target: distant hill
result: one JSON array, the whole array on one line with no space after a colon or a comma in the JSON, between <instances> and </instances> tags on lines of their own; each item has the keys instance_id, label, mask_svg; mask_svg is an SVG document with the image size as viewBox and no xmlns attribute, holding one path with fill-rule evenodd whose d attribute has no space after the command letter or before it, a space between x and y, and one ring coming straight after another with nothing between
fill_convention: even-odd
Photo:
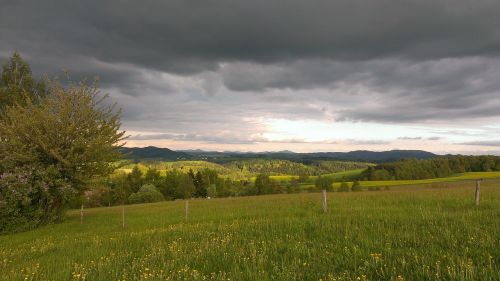
<instances>
[{"instance_id":1,"label":"distant hill","mask_svg":"<svg viewBox=\"0 0 500 281\"><path fill-rule=\"evenodd\" d=\"M141 148L135 147L131 148L125 147L121 148L121 150L125 155L125 159L140 160L161 160L166 161L185 160L189 160L195 158L195 157L189 154L182 152L174 151L167 148L160 148L152 146Z\"/></svg>"},{"instance_id":2,"label":"distant hill","mask_svg":"<svg viewBox=\"0 0 500 281\"><path fill-rule=\"evenodd\" d=\"M395 150L379 152L361 150L348 152L328 152L306 153L297 153L290 151L268 152L222 152L195 150L174 151L167 148L161 148L151 146L142 148L124 148L122 149L128 159L139 160L162 160L166 161L185 160L194 160L199 159L219 163L223 163L233 161L240 159L276 159L287 160L305 163L316 160L330 160L353 161L379 163L390 162L408 158L425 159L436 157L437 155L429 152L418 150Z\"/></svg>"}]
</instances>

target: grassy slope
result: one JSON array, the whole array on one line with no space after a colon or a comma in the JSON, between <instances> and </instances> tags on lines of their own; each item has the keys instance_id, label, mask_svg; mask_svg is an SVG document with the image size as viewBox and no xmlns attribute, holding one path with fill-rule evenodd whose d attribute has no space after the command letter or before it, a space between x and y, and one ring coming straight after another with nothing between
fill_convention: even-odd
<instances>
[{"instance_id":1,"label":"grassy slope","mask_svg":"<svg viewBox=\"0 0 500 281\"><path fill-rule=\"evenodd\" d=\"M364 170L365 169L354 169L356 170L351 170L342 172L332 173L322 175L322 176L331 178L335 181L341 181L342 179L346 179L348 180L361 174ZM278 181L283 181L283 182L292 180L293 179L298 179L299 177L300 176L288 175L281 175L279 176L270 176L270 179L271 178ZM311 176L307 177L309 178L308 182L310 183L314 183L314 182L317 177L318 176Z\"/></svg>"},{"instance_id":2,"label":"grassy slope","mask_svg":"<svg viewBox=\"0 0 500 281\"><path fill-rule=\"evenodd\" d=\"M141 163L137 164L138 168L144 173L150 168L154 168L158 170L162 173L176 169L178 171L187 173L191 169L196 173L197 171L201 171L207 168L217 171L221 175L225 176L230 175L234 176L236 178L242 177L243 175L237 171L234 171L223 166L215 163L204 161L178 161L174 162L158 161L159 162L145 163ZM118 170L129 173L133 170L132 169L136 164L130 164Z\"/></svg>"},{"instance_id":3,"label":"grassy slope","mask_svg":"<svg viewBox=\"0 0 500 281\"><path fill-rule=\"evenodd\" d=\"M255 180L255 174L241 172L215 163L204 161L178 161L176 162L169 162L141 163L137 166L145 173L149 167L154 167L163 173L168 170L176 169L183 172L187 172L191 169L195 172L208 168L215 170L222 176L228 176L234 180L244 179ZM361 187L382 187L387 186L410 185L433 183L448 182L468 180L473 180L483 178L487 179L500 178L500 172L471 172L444 178L429 179L423 180L402 180L380 181L361 181ZM343 179L349 182L354 178L362 173L364 169L356 169L343 172L333 173L322 175L332 178L335 182L334 187L338 187ZM274 175L270 178L283 182L286 182L299 177L296 175ZM303 187L312 186L317 176L310 176L308 181ZM134 165L127 165L118 170L129 173Z\"/></svg>"},{"instance_id":4,"label":"grassy slope","mask_svg":"<svg viewBox=\"0 0 500 281\"><path fill-rule=\"evenodd\" d=\"M362 187L392 186L405 185L413 185L434 183L449 182L482 179L480 178L487 179L491 179L500 178L500 172L471 172L467 173L459 174L449 177L443 178L428 179L420 180L403 180L381 181L364 181L360 182Z\"/></svg>"},{"instance_id":5,"label":"grassy slope","mask_svg":"<svg viewBox=\"0 0 500 281\"><path fill-rule=\"evenodd\" d=\"M418 180L400 180L378 181L360 181L361 186L366 188L370 187L401 186L402 185L416 185L437 183L441 183L461 181L467 181L479 179L496 179L500 178L500 172L472 172L454 175L449 177L441 178ZM340 182L343 178L347 178L358 175L364 170L353 170L339 173L335 173L324 175L330 177L334 179L334 187L337 188L340 186ZM303 184L304 188L310 186L314 185L314 181L316 177L311 177L306 184Z\"/></svg>"},{"instance_id":6,"label":"grassy slope","mask_svg":"<svg viewBox=\"0 0 500 281\"><path fill-rule=\"evenodd\" d=\"M189 222L183 222L184 202L180 201L126 207L127 225L125 229L120 228L120 207L87 209L84 225L80 225L78 211L71 211L66 222L19 234L0 236L0 280L84 280L171 280L340 280L411 280L500 280L500 181L486 181L482 187L482 201L479 207L473 205L473 188L470 183L455 183L445 188L436 188L426 185L415 188L403 187L381 192L329 193L330 211L326 214L321 213L320 193L267 196L191 201Z\"/></svg>"},{"instance_id":7,"label":"grassy slope","mask_svg":"<svg viewBox=\"0 0 500 281\"><path fill-rule=\"evenodd\" d=\"M191 169L195 172L208 168L217 171L222 177L229 177L234 180L247 179L254 180L257 172L242 171L233 164L235 163L227 163L224 165L206 161L196 161L177 161L173 162L163 161L158 161L135 164L130 164L122 166L118 171L121 171L126 173L130 173L136 164L144 174L149 168L154 168L158 170L162 173L175 169L182 172L187 172ZM338 173L325 174L332 177L336 180L344 176L349 180L351 175L358 175L364 169L357 169ZM271 160L277 162L283 162L285 166L288 162L291 165L305 169L315 170L316 168L302 164L283 160ZM294 178L298 178L298 175L291 175L284 174L280 175L272 175L271 177L277 180L284 181L289 181ZM234 162L240 164L249 163L253 165L257 165L262 161L264 166L266 160L256 159L244 161L242 160ZM361 165L372 165L368 163L357 163ZM355 163L353 162L345 162L348 163ZM315 178L313 175L311 178Z\"/></svg>"}]
</instances>

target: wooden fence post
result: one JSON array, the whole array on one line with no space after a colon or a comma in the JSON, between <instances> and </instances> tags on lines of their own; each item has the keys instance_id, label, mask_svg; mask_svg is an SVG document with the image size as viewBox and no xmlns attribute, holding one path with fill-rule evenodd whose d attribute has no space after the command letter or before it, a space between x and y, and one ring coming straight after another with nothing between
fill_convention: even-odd
<instances>
[{"instance_id":1,"label":"wooden fence post","mask_svg":"<svg viewBox=\"0 0 500 281\"><path fill-rule=\"evenodd\" d=\"M125 228L125 210L123 202L122 205L122 227Z\"/></svg>"},{"instance_id":2,"label":"wooden fence post","mask_svg":"<svg viewBox=\"0 0 500 281\"><path fill-rule=\"evenodd\" d=\"M322 196L323 194L322 199L323 197L322 203L323 201L323 212L326 213L327 211L327 196L326 189L323 189L322 192Z\"/></svg>"},{"instance_id":3,"label":"wooden fence post","mask_svg":"<svg viewBox=\"0 0 500 281\"><path fill-rule=\"evenodd\" d=\"M80 214L80 223L83 224L84 208L83 202L81 205Z\"/></svg>"},{"instance_id":4,"label":"wooden fence post","mask_svg":"<svg viewBox=\"0 0 500 281\"><path fill-rule=\"evenodd\" d=\"M187 223L188 217L189 202L186 198L185 203L185 220Z\"/></svg>"},{"instance_id":5,"label":"wooden fence post","mask_svg":"<svg viewBox=\"0 0 500 281\"><path fill-rule=\"evenodd\" d=\"M476 180L476 184L475 197L475 202L476 206L478 206L480 202L480 185L483 179L478 179L480 180Z\"/></svg>"}]
</instances>

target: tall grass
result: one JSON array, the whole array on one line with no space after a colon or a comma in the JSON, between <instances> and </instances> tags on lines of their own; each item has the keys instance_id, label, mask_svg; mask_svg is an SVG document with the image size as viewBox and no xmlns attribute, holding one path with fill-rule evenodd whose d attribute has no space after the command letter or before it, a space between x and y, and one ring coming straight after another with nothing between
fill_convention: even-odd
<instances>
[{"instance_id":1,"label":"tall grass","mask_svg":"<svg viewBox=\"0 0 500 281\"><path fill-rule=\"evenodd\" d=\"M388 191L337 193L328 193L329 213L321 213L321 194L314 193L190 201L189 221L184 223L184 201L126 206L126 228L121 228L120 207L86 209L84 224L80 225L78 211L71 211L65 223L43 227L30 232L0 236L0 280L500 280L500 181L485 181L482 186L481 206L474 206L474 185L470 183L457 183L439 186L395 187Z\"/></svg>"}]
</instances>

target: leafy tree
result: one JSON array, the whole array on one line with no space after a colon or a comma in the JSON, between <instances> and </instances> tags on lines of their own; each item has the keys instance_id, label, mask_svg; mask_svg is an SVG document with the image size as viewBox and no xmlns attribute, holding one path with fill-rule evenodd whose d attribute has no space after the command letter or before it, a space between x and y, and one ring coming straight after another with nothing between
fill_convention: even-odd
<instances>
[{"instance_id":1,"label":"leafy tree","mask_svg":"<svg viewBox=\"0 0 500 281\"><path fill-rule=\"evenodd\" d=\"M268 174L258 174L256 178L254 183L254 187L255 189L253 195L257 195L268 194L273 193L274 189L274 182L273 182Z\"/></svg>"},{"instance_id":2,"label":"leafy tree","mask_svg":"<svg viewBox=\"0 0 500 281\"><path fill-rule=\"evenodd\" d=\"M177 171L178 170L174 170L172 171L168 171L164 180L163 184L161 185L159 190L161 191L165 198L170 199L182 198L181 194L178 194L177 191L182 179L182 174Z\"/></svg>"},{"instance_id":3,"label":"leafy tree","mask_svg":"<svg viewBox=\"0 0 500 281\"><path fill-rule=\"evenodd\" d=\"M287 187L287 193L296 193L300 191L300 186L299 184L300 180L298 179L293 179L287 184L286 189Z\"/></svg>"},{"instance_id":4,"label":"leafy tree","mask_svg":"<svg viewBox=\"0 0 500 281\"><path fill-rule=\"evenodd\" d=\"M31 102L35 103L39 102L40 98L44 96L47 90L44 82L39 82L33 79L31 69L28 63L22 59L19 53L15 52L9 61L4 66L3 64L2 73L0 79L0 113L5 107L17 104L21 105L25 105L28 98Z\"/></svg>"},{"instance_id":5,"label":"leafy tree","mask_svg":"<svg viewBox=\"0 0 500 281\"><path fill-rule=\"evenodd\" d=\"M74 207L79 207L79 205L83 204L87 207L93 207L110 206L112 202L112 191L110 187L99 183L95 183L85 192L80 204Z\"/></svg>"},{"instance_id":6,"label":"leafy tree","mask_svg":"<svg viewBox=\"0 0 500 281\"><path fill-rule=\"evenodd\" d=\"M217 197L225 197L229 196L234 195L235 184L228 178L224 179L219 179L216 184L216 189L217 187L216 193L217 191Z\"/></svg>"},{"instance_id":7,"label":"leafy tree","mask_svg":"<svg viewBox=\"0 0 500 281\"><path fill-rule=\"evenodd\" d=\"M385 169L381 169L373 171L370 177L370 180L377 181L391 180L390 179L390 172Z\"/></svg>"},{"instance_id":8,"label":"leafy tree","mask_svg":"<svg viewBox=\"0 0 500 281\"><path fill-rule=\"evenodd\" d=\"M151 184L155 186L159 186L161 183L161 177L160 173L157 169L153 168L149 168L151 169L148 169L144 177L144 183L147 184Z\"/></svg>"},{"instance_id":9,"label":"leafy tree","mask_svg":"<svg viewBox=\"0 0 500 281\"><path fill-rule=\"evenodd\" d=\"M315 187L319 190L322 190L333 191L333 185L332 187L333 181L332 179L328 177L318 176L316 179L315 183Z\"/></svg>"},{"instance_id":10,"label":"leafy tree","mask_svg":"<svg viewBox=\"0 0 500 281\"><path fill-rule=\"evenodd\" d=\"M129 175L128 173L127 179L131 188L132 192L137 192L143 184L143 179L142 177L143 175L141 171L137 165L136 164Z\"/></svg>"},{"instance_id":11,"label":"leafy tree","mask_svg":"<svg viewBox=\"0 0 500 281\"><path fill-rule=\"evenodd\" d=\"M302 173L302 174L299 175L298 181L302 183L304 183L308 181L309 177L307 174Z\"/></svg>"},{"instance_id":12,"label":"leafy tree","mask_svg":"<svg viewBox=\"0 0 500 281\"><path fill-rule=\"evenodd\" d=\"M125 204L129 196L133 193L132 188L130 184L128 175L124 172L120 172L107 177L106 185L111 189L112 199L113 204Z\"/></svg>"},{"instance_id":13,"label":"leafy tree","mask_svg":"<svg viewBox=\"0 0 500 281\"><path fill-rule=\"evenodd\" d=\"M0 118L0 177L23 178L27 179L22 186L18 186L16 191L27 195L22 199L10 196L11 189L5 181L0 190L0 204L7 204L11 211L21 216L31 217L25 209L15 207L24 204L32 210L44 210L36 213L39 219L26 219L34 222L32 226L61 219L65 208L72 197L83 194L91 178L109 175L115 168L113 163L119 159L121 155L118 149L124 139L124 132L120 132L120 111L116 111L114 105L105 105L104 98L100 98L96 85L74 84L65 87L56 81L50 81L49 94L36 104L28 97L25 105L15 104L4 109ZM10 217L0 217L1 226ZM38 191L30 190L34 187L40 187ZM25 193L19 189L28 189Z\"/></svg>"},{"instance_id":14,"label":"leafy tree","mask_svg":"<svg viewBox=\"0 0 500 281\"><path fill-rule=\"evenodd\" d=\"M193 177L189 173L187 174L182 175L180 182L177 189L177 198L187 199L192 197L195 191L195 187L193 181Z\"/></svg>"},{"instance_id":15,"label":"leafy tree","mask_svg":"<svg viewBox=\"0 0 500 281\"><path fill-rule=\"evenodd\" d=\"M340 192L348 192L349 190L349 186L347 182L343 181L342 181L340 186L338 190Z\"/></svg>"},{"instance_id":16,"label":"leafy tree","mask_svg":"<svg viewBox=\"0 0 500 281\"><path fill-rule=\"evenodd\" d=\"M128 199L128 202L132 204L144 203L148 203L159 202L164 200L164 198L161 192L159 192L155 186L151 184L145 184L140 188L138 192L131 194Z\"/></svg>"},{"instance_id":17,"label":"leafy tree","mask_svg":"<svg viewBox=\"0 0 500 281\"><path fill-rule=\"evenodd\" d=\"M488 172L492 171L495 167L495 163L494 159L489 158L485 158L482 162L482 171Z\"/></svg>"},{"instance_id":18,"label":"leafy tree","mask_svg":"<svg viewBox=\"0 0 500 281\"><path fill-rule=\"evenodd\" d=\"M215 184L210 184L207 189L207 197L212 198L218 197L217 196L217 185Z\"/></svg>"},{"instance_id":19,"label":"leafy tree","mask_svg":"<svg viewBox=\"0 0 500 281\"><path fill-rule=\"evenodd\" d=\"M360 191L362 190L359 180L358 182L357 180L353 182L351 189L353 191Z\"/></svg>"},{"instance_id":20,"label":"leafy tree","mask_svg":"<svg viewBox=\"0 0 500 281\"><path fill-rule=\"evenodd\" d=\"M203 198L207 196L207 189L208 187L206 182L201 172L199 171L198 171L195 176L193 180L195 181L193 183L195 187L195 197L201 197Z\"/></svg>"}]
</instances>

